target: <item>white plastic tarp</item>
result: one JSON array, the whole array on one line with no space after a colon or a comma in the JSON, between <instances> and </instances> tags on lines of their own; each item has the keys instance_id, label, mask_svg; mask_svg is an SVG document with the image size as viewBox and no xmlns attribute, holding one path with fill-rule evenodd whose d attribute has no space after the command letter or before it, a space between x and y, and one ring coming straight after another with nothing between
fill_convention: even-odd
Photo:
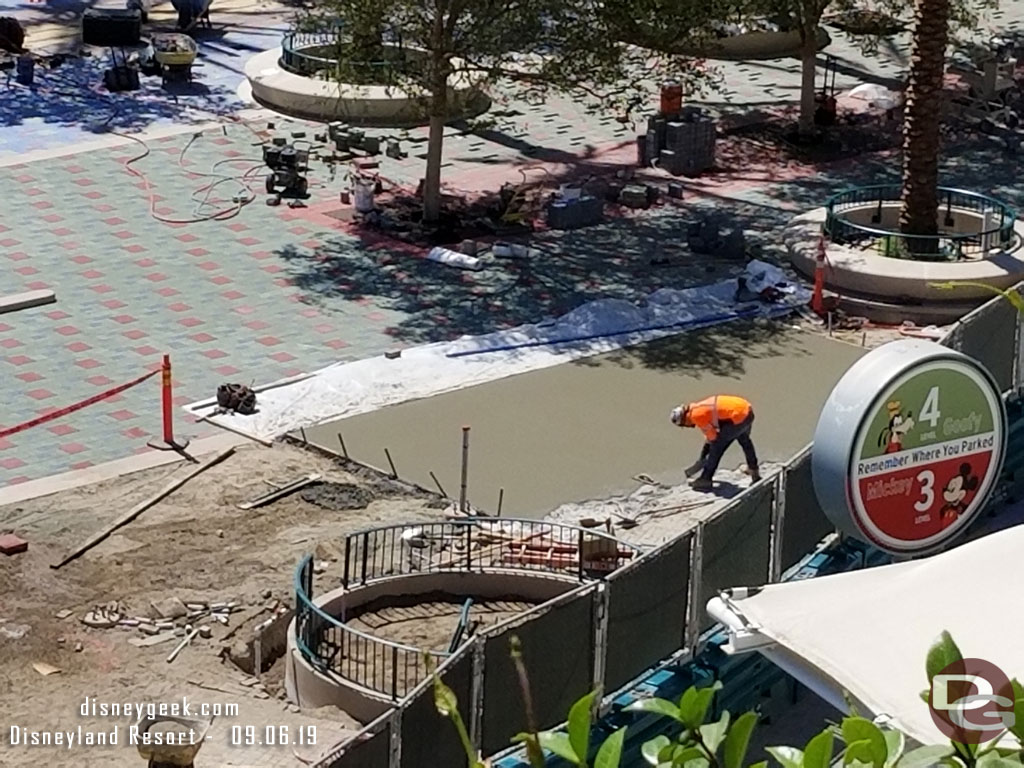
<instances>
[{"instance_id":1,"label":"white plastic tarp","mask_svg":"<svg viewBox=\"0 0 1024 768\"><path fill-rule=\"evenodd\" d=\"M731 598L734 613L752 624L753 633L775 642L762 648L764 654L786 668L785 660L796 660L804 674L790 666L787 670L814 690L846 690L874 715L887 715L892 725L923 745L948 743L919 694L928 687L925 665L927 650L944 629L949 631L965 657L983 659L997 665L1008 677L1024 678L1024 613L1019 608L1018 585L1024 582L1024 526L1017 526L980 538L950 551L924 559L769 586L744 599Z\"/></svg>"},{"instance_id":2,"label":"white plastic tarp","mask_svg":"<svg viewBox=\"0 0 1024 768\"><path fill-rule=\"evenodd\" d=\"M257 413L251 415L215 414L216 402L213 398L186 405L185 410L210 422L261 441L270 441L297 429L362 414L381 408L596 355L696 328L725 322L735 317L776 316L808 303L811 294L803 287L789 282L782 270L763 262L750 261L746 275L760 284L773 283L780 287L783 297L778 303L735 302L736 280L684 289L659 289L640 305L617 299L604 299L587 303L556 319L485 335L405 349L396 360L380 356L352 362L335 364L297 380L257 389Z\"/></svg>"}]
</instances>

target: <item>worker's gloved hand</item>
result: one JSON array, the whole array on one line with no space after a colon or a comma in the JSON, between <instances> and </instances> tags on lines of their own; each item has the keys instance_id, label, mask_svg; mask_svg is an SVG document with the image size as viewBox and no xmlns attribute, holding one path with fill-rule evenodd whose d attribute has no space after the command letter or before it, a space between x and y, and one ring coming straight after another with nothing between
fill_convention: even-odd
<instances>
[{"instance_id":1,"label":"worker's gloved hand","mask_svg":"<svg viewBox=\"0 0 1024 768\"><path fill-rule=\"evenodd\" d=\"M702 471L704 464L703 459L698 459L697 461L685 469L684 472L686 477L690 478L696 475Z\"/></svg>"}]
</instances>

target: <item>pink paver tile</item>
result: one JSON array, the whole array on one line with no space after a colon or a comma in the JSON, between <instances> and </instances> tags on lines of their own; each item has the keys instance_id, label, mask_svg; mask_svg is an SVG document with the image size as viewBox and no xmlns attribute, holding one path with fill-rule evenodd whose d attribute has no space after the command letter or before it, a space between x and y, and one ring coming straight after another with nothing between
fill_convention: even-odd
<instances>
[{"instance_id":1,"label":"pink paver tile","mask_svg":"<svg viewBox=\"0 0 1024 768\"><path fill-rule=\"evenodd\" d=\"M204 248L198 247L187 250L186 252L191 255L197 257L207 256L210 252Z\"/></svg>"},{"instance_id":2,"label":"pink paver tile","mask_svg":"<svg viewBox=\"0 0 1024 768\"><path fill-rule=\"evenodd\" d=\"M131 340L136 341L147 337L146 333L138 329L134 329L122 333L123 336Z\"/></svg>"},{"instance_id":3,"label":"pink paver tile","mask_svg":"<svg viewBox=\"0 0 1024 768\"><path fill-rule=\"evenodd\" d=\"M314 325L314 330L318 333L328 333L332 332L336 330L336 326L334 324L326 323L322 323Z\"/></svg>"},{"instance_id":4,"label":"pink paver tile","mask_svg":"<svg viewBox=\"0 0 1024 768\"><path fill-rule=\"evenodd\" d=\"M30 290L46 290L50 288L49 284L43 281L31 281L26 283L26 287Z\"/></svg>"},{"instance_id":5,"label":"pink paver tile","mask_svg":"<svg viewBox=\"0 0 1024 768\"><path fill-rule=\"evenodd\" d=\"M136 426L122 431L121 434L125 437L131 439L141 439L148 436L148 432L140 427Z\"/></svg>"},{"instance_id":6,"label":"pink paver tile","mask_svg":"<svg viewBox=\"0 0 1024 768\"><path fill-rule=\"evenodd\" d=\"M106 386L113 383L112 379L104 375L97 375L95 376L87 377L85 381L95 386Z\"/></svg>"},{"instance_id":7,"label":"pink paver tile","mask_svg":"<svg viewBox=\"0 0 1024 768\"><path fill-rule=\"evenodd\" d=\"M254 331L258 331L265 330L271 326L269 324L261 320L255 320L244 323L244 326Z\"/></svg>"},{"instance_id":8,"label":"pink paver tile","mask_svg":"<svg viewBox=\"0 0 1024 768\"><path fill-rule=\"evenodd\" d=\"M10 470L16 469L25 466L25 462L22 460L15 457L8 457L10 458L0 459L0 467Z\"/></svg>"},{"instance_id":9,"label":"pink paver tile","mask_svg":"<svg viewBox=\"0 0 1024 768\"><path fill-rule=\"evenodd\" d=\"M197 265L199 268L207 271L211 271L219 269L220 265L216 262L212 261L204 261Z\"/></svg>"},{"instance_id":10,"label":"pink paver tile","mask_svg":"<svg viewBox=\"0 0 1024 768\"><path fill-rule=\"evenodd\" d=\"M240 232L248 230L248 226L245 224L240 222L236 222L229 225L227 228L235 232Z\"/></svg>"},{"instance_id":11,"label":"pink paver tile","mask_svg":"<svg viewBox=\"0 0 1024 768\"><path fill-rule=\"evenodd\" d=\"M91 257L84 255L77 255L71 258L74 263L82 265L87 264L93 262L93 259Z\"/></svg>"},{"instance_id":12,"label":"pink paver tile","mask_svg":"<svg viewBox=\"0 0 1024 768\"><path fill-rule=\"evenodd\" d=\"M76 454L87 450L85 445L76 442L72 442L59 446L60 450L69 454Z\"/></svg>"},{"instance_id":13,"label":"pink paver tile","mask_svg":"<svg viewBox=\"0 0 1024 768\"><path fill-rule=\"evenodd\" d=\"M0 323L0 333L4 333L9 331L13 329L13 327L9 325L4 323Z\"/></svg>"},{"instance_id":14,"label":"pink paver tile","mask_svg":"<svg viewBox=\"0 0 1024 768\"><path fill-rule=\"evenodd\" d=\"M232 279L225 275L219 275L214 277L210 278L210 282L217 285L221 285L230 284L232 281Z\"/></svg>"},{"instance_id":15,"label":"pink paver tile","mask_svg":"<svg viewBox=\"0 0 1024 768\"><path fill-rule=\"evenodd\" d=\"M320 316L320 311L314 308L308 308L300 311L300 315L307 318L314 318Z\"/></svg>"},{"instance_id":16,"label":"pink paver tile","mask_svg":"<svg viewBox=\"0 0 1024 768\"><path fill-rule=\"evenodd\" d=\"M23 355L12 355L14 356L6 357L6 361L14 365L19 366L34 362L33 358Z\"/></svg>"},{"instance_id":17,"label":"pink paver tile","mask_svg":"<svg viewBox=\"0 0 1024 768\"><path fill-rule=\"evenodd\" d=\"M137 254L142 253L147 251L147 248L139 244L130 244L121 248L125 251L132 254Z\"/></svg>"},{"instance_id":18,"label":"pink paver tile","mask_svg":"<svg viewBox=\"0 0 1024 768\"><path fill-rule=\"evenodd\" d=\"M21 476L16 476L7 480L7 485L15 485L23 483L30 481L30 477L23 475L19 475Z\"/></svg>"},{"instance_id":19,"label":"pink paver tile","mask_svg":"<svg viewBox=\"0 0 1024 768\"><path fill-rule=\"evenodd\" d=\"M104 300L106 301L101 302L101 305L109 309L114 310L122 308L128 305L117 299Z\"/></svg>"},{"instance_id":20,"label":"pink paver tile","mask_svg":"<svg viewBox=\"0 0 1024 768\"><path fill-rule=\"evenodd\" d=\"M170 304L167 308L172 311L177 312L187 311L191 309L191 306L182 302L177 302Z\"/></svg>"},{"instance_id":21,"label":"pink paver tile","mask_svg":"<svg viewBox=\"0 0 1024 768\"><path fill-rule=\"evenodd\" d=\"M92 180L87 178L80 178L72 180L76 185L85 187L86 186L92 186L96 183Z\"/></svg>"},{"instance_id":22,"label":"pink paver tile","mask_svg":"<svg viewBox=\"0 0 1024 768\"><path fill-rule=\"evenodd\" d=\"M272 257L273 253L269 251L254 251L249 254L253 257L258 260L264 260Z\"/></svg>"},{"instance_id":23,"label":"pink paver tile","mask_svg":"<svg viewBox=\"0 0 1024 768\"><path fill-rule=\"evenodd\" d=\"M85 358L74 362L74 364L79 367L89 370L99 367L101 367L102 363L92 358Z\"/></svg>"},{"instance_id":24,"label":"pink paver tile","mask_svg":"<svg viewBox=\"0 0 1024 768\"><path fill-rule=\"evenodd\" d=\"M65 435L76 433L79 429L66 424L57 424L46 428L52 433L58 436L67 436Z\"/></svg>"},{"instance_id":25,"label":"pink paver tile","mask_svg":"<svg viewBox=\"0 0 1024 768\"><path fill-rule=\"evenodd\" d=\"M0 346L7 349L11 349L22 346L22 343L16 339L8 338L0 340Z\"/></svg>"},{"instance_id":26,"label":"pink paver tile","mask_svg":"<svg viewBox=\"0 0 1024 768\"><path fill-rule=\"evenodd\" d=\"M94 462L87 460L83 461L77 462L70 464L71 470L80 470L87 469L93 466Z\"/></svg>"},{"instance_id":27,"label":"pink paver tile","mask_svg":"<svg viewBox=\"0 0 1024 768\"><path fill-rule=\"evenodd\" d=\"M113 217L109 217L101 220L106 224L110 226L118 226L123 225L127 223L124 219L115 216Z\"/></svg>"},{"instance_id":28,"label":"pink paver tile","mask_svg":"<svg viewBox=\"0 0 1024 768\"><path fill-rule=\"evenodd\" d=\"M29 390L26 394L30 397L36 400L40 400L47 399L54 396L54 393L44 388L38 388L40 389Z\"/></svg>"},{"instance_id":29,"label":"pink paver tile","mask_svg":"<svg viewBox=\"0 0 1024 768\"><path fill-rule=\"evenodd\" d=\"M194 242L199 239L196 235L189 233L185 233L174 237L181 242L188 243Z\"/></svg>"},{"instance_id":30,"label":"pink paver tile","mask_svg":"<svg viewBox=\"0 0 1024 768\"><path fill-rule=\"evenodd\" d=\"M148 345L144 345L133 349L134 353L144 356L150 356L159 354L160 350Z\"/></svg>"},{"instance_id":31,"label":"pink paver tile","mask_svg":"<svg viewBox=\"0 0 1024 768\"><path fill-rule=\"evenodd\" d=\"M55 213L51 214L46 214L40 218L48 223L58 223L63 221L63 217L58 214ZM1 231L8 231L6 230L0 230Z\"/></svg>"},{"instance_id":32,"label":"pink paver tile","mask_svg":"<svg viewBox=\"0 0 1024 768\"><path fill-rule=\"evenodd\" d=\"M126 409L121 409L107 414L118 421L123 421L135 418L138 415Z\"/></svg>"},{"instance_id":33,"label":"pink paver tile","mask_svg":"<svg viewBox=\"0 0 1024 768\"><path fill-rule=\"evenodd\" d=\"M274 264L270 264L265 266L261 267L261 270L268 273L273 274L281 272L283 269L280 265Z\"/></svg>"},{"instance_id":34,"label":"pink paver tile","mask_svg":"<svg viewBox=\"0 0 1024 768\"><path fill-rule=\"evenodd\" d=\"M32 207L36 208L38 210L47 210L55 207L52 202L45 200L38 200L31 203Z\"/></svg>"},{"instance_id":35,"label":"pink paver tile","mask_svg":"<svg viewBox=\"0 0 1024 768\"><path fill-rule=\"evenodd\" d=\"M196 342L201 343L207 343L211 341L214 341L216 337L208 333L202 332L196 334L190 335L188 338Z\"/></svg>"},{"instance_id":36,"label":"pink paver tile","mask_svg":"<svg viewBox=\"0 0 1024 768\"><path fill-rule=\"evenodd\" d=\"M60 227L52 230L52 234L59 237L66 237L74 235L75 233L74 231L66 227Z\"/></svg>"},{"instance_id":37,"label":"pink paver tile","mask_svg":"<svg viewBox=\"0 0 1024 768\"><path fill-rule=\"evenodd\" d=\"M146 280L153 282L160 282L164 281L168 279L168 275L158 272L154 272L144 276Z\"/></svg>"},{"instance_id":38,"label":"pink paver tile","mask_svg":"<svg viewBox=\"0 0 1024 768\"><path fill-rule=\"evenodd\" d=\"M20 241L13 238L4 238L0 240L0 246L6 247L8 248L17 246L21 244Z\"/></svg>"},{"instance_id":39,"label":"pink paver tile","mask_svg":"<svg viewBox=\"0 0 1024 768\"><path fill-rule=\"evenodd\" d=\"M179 295L179 291L169 286L167 286L158 290L156 293L161 296L166 297L170 297L174 296Z\"/></svg>"},{"instance_id":40,"label":"pink paver tile","mask_svg":"<svg viewBox=\"0 0 1024 768\"><path fill-rule=\"evenodd\" d=\"M128 230L118 230L120 231L112 232L113 236L123 240L133 239L137 236L135 233Z\"/></svg>"},{"instance_id":41,"label":"pink paver tile","mask_svg":"<svg viewBox=\"0 0 1024 768\"><path fill-rule=\"evenodd\" d=\"M73 164L64 168L68 173L75 174L86 172L86 168L78 165Z\"/></svg>"},{"instance_id":42,"label":"pink paver tile","mask_svg":"<svg viewBox=\"0 0 1024 768\"><path fill-rule=\"evenodd\" d=\"M13 252L6 254L7 258L13 261L21 261L30 258L28 253L22 252Z\"/></svg>"},{"instance_id":43,"label":"pink paver tile","mask_svg":"<svg viewBox=\"0 0 1024 768\"><path fill-rule=\"evenodd\" d=\"M37 381L44 380L43 376L33 371L27 371L29 372L19 373L15 376L22 381L28 383L32 383Z\"/></svg>"},{"instance_id":44,"label":"pink paver tile","mask_svg":"<svg viewBox=\"0 0 1024 768\"><path fill-rule=\"evenodd\" d=\"M252 246L260 244L261 240L250 236L238 239L238 242L246 246Z\"/></svg>"},{"instance_id":45,"label":"pink paver tile","mask_svg":"<svg viewBox=\"0 0 1024 768\"><path fill-rule=\"evenodd\" d=\"M90 286L90 289L97 293L103 294L111 292L114 290L112 287L106 284L100 284L98 285Z\"/></svg>"},{"instance_id":46,"label":"pink paver tile","mask_svg":"<svg viewBox=\"0 0 1024 768\"><path fill-rule=\"evenodd\" d=\"M88 344L81 341L77 341L72 343L67 344L66 347L69 351L76 353L80 353L91 349L92 347Z\"/></svg>"},{"instance_id":47,"label":"pink paver tile","mask_svg":"<svg viewBox=\"0 0 1024 768\"><path fill-rule=\"evenodd\" d=\"M138 320L134 316L126 314L120 314L112 318L114 321L120 324L126 324L135 322Z\"/></svg>"},{"instance_id":48,"label":"pink paver tile","mask_svg":"<svg viewBox=\"0 0 1024 768\"><path fill-rule=\"evenodd\" d=\"M56 310L49 312L45 313L46 317L52 320L61 320L70 317L69 314L61 310Z\"/></svg>"},{"instance_id":49,"label":"pink paver tile","mask_svg":"<svg viewBox=\"0 0 1024 768\"><path fill-rule=\"evenodd\" d=\"M201 354L206 357L212 360L227 357L228 355L227 353L219 349L211 349L209 350L204 350Z\"/></svg>"},{"instance_id":50,"label":"pink paver tile","mask_svg":"<svg viewBox=\"0 0 1024 768\"><path fill-rule=\"evenodd\" d=\"M250 306L245 305L233 308L233 311L239 314L246 315L252 314L257 311L255 308Z\"/></svg>"},{"instance_id":51,"label":"pink paver tile","mask_svg":"<svg viewBox=\"0 0 1024 768\"><path fill-rule=\"evenodd\" d=\"M350 345L345 341L340 339L336 339L325 342L325 346L329 347L336 350L345 348Z\"/></svg>"},{"instance_id":52,"label":"pink paver tile","mask_svg":"<svg viewBox=\"0 0 1024 768\"><path fill-rule=\"evenodd\" d=\"M26 265L26 266L19 267L14 270L15 272L24 276L28 276L38 274L39 270L31 266Z\"/></svg>"},{"instance_id":53,"label":"pink paver tile","mask_svg":"<svg viewBox=\"0 0 1024 768\"><path fill-rule=\"evenodd\" d=\"M235 300L245 298L245 294L240 292L236 290L229 290L221 294L222 297L229 300Z\"/></svg>"},{"instance_id":54,"label":"pink paver tile","mask_svg":"<svg viewBox=\"0 0 1024 768\"><path fill-rule=\"evenodd\" d=\"M213 370L220 375L226 377L236 375L241 371L239 369L233 366L228 365L224 365L213 368Z\"/></svg>"},{"instance_id":55,"label":"pink paver tile","mask_svg":"<svg viewBox=\"0 0 1024 768\"><path fill-rule=\"evenodd\" d=\"M285 363L295 361L296 357L286 352L281 351L270 355L270 358L276 361L281 363Z\"/></svg>"},{"instance_id":56,"label":"pink paver tile","mask_svg":"<svg viewBox=\"0 0 1024 768\"><path fill-rule=\"evenodd\" d=\"M366 313L365 318L374 322L380 322L386 320L385 316L381 313L377 312Z\"/></svg>"},{"instance_id":57,"label":"pink paver tile","mask_svg":"<svg viewBox=\"0 0 1024 768\"><path fill-rule=\"evenodd\" d=\"M148 268L156 266L156 261L151 258L144 258L135 261L134 264L142 268Z\"/></svg>"},{"instance_id":58,"label":"pink paver tile","mask_svg":"<svg viewBox=\"0 0 1024 768\"><path fill-rule=\"evenodd\" d=\"M187 328L191 328L203 324L203 321L197 318L193 317L187 317L178 321L179 324Z\"/></svg>"},{"instance_id":59,"label":"pink paver tile","mask_svg":"<svg viewBox=\"0 0 1024 768\"><path fill-rule=\"evenodd\" d=\"M96 279L104 277L104 273L98 270L94 269L90 269L82 272L81 276L87 279Z\"/></svg>"}]
</instances>

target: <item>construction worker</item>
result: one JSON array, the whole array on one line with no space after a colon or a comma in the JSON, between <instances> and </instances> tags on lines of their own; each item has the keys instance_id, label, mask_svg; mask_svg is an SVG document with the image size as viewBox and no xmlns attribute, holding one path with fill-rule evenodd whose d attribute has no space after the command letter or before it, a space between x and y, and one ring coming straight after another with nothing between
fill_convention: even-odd
<instances>
[{"instance_id":1,"label":"construction worker","mask_svg":"<svg viewBox=\"0 0 1024 768\"><path fill-rule=\"evenodd\" d=\"M746 459L748 473L755 483L760 480L758 459L750 435L754 414L751 404L743 398L730 395L716 395L697 402L682 405L671 411L671 422L680 427L701 429L706 439L699 460L685 471L688 478L700 471L700 476L690 482L691 487L700 491L710 491L713 487L713 477L726 450L735 441L739 442Z\"/></svg>"}]
</instances>

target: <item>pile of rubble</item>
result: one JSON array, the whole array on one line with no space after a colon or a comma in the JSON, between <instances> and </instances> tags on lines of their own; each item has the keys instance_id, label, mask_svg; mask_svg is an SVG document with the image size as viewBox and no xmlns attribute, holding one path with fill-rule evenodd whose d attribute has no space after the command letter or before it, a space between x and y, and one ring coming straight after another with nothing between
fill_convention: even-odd
<instances>
[{"instance_id":1,"label":"pile of rubble","mask_svg":"<svg viewBox=\"0 0 1024 768\"><path fill-rule=\"evenodd\" d=\"M150 603L151 609L149 616L134 615L122 604L116 601L94 608L81 617L81 622L90 628L101 629L118 628L129 631L137 631L143 637L129 639L130 643L138 647L147 647L178 638L186 638L189 643L197 636L204 638L212 638L212 625L216 623L227 626L230 622L230 615L243 609L236 601L214 602L199 601L186 603L174 596ZM62 612L67 616L71 612Z\"/></svg>"}]
</instances>

